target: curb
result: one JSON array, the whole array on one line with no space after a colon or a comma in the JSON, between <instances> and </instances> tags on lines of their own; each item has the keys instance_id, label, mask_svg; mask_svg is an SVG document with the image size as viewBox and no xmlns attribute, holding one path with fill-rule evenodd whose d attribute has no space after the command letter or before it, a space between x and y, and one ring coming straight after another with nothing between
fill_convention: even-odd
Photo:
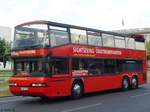
<instances>
[{"instance_id":1,"label":"curb","mask_svg":"<svg viewBox=\"0 0 150 112\"><path fill-rule=\"evenodd\" d=\"M12 97L15 97L13 96L0 96L0 98Z\"/></svg>"}]
</instances>

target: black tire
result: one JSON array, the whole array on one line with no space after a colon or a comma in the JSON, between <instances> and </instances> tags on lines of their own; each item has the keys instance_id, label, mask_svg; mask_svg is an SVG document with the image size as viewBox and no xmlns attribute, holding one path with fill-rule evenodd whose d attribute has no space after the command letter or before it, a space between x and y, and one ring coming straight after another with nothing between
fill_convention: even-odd
<instances>
[{"instance_id":1,"label":"black tire","mask_svg":"<svg viewBox=\"0 0 150 112\"><path fill-rule=\"evenodd\" d=\"M131 89L137 89L138 87L138 81L137 77L133 76L131 82Z\"/></svg>"},{"instance_id":2,"label":"black tire","mask_svg":"<svg viewBox=\"0 0 150 112\"><path fill-rule=\"evenodd\" d=\"M81 82L77 81L78 82L74 82L72 85L71 98L74 99L79 99L83 94L83 84Z\"/></svg>"},{"instance_id":3,"label":"black tire","mask_svg":"<svg viewBox=\"0 0 150 112\"><path fill-rule=\"evenodd\" d=\"M129 81L128 77L124 77L122 81L122 90L125 91L129 89Z\"/></svg>"}]
</instances>

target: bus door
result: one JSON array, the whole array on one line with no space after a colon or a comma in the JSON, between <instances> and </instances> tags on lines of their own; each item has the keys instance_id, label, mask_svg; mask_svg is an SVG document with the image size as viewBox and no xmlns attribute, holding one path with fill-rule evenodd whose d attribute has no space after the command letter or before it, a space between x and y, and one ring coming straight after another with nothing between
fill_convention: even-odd
<instances>
[{"instance_id":1,"label":"bus door","mask_svg":"<svg viewBox=\"0 0 150 112\"><path fill-rule=\"evenodd\" d=\"M62 96L69 95L71 86L70 87L71 83L69 72L69 58L65 57L66 58L62 57L52 57L51 59L50 57L49 66L49 70L48 70L51 75L52 79L51 77L51 81L52 87L51 86L54 95L56 96L56 95L60 96L60 95Z\"/></svg>"}]
</instances>

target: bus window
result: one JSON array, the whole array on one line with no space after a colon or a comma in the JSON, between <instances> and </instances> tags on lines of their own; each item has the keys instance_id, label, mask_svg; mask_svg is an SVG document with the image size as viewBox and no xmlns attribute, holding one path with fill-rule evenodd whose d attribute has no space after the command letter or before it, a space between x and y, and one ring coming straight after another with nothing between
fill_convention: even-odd
<instances>
[{"instance_id":1,"label":"bus window","mask_svg":"<svg viewBox=\"0 0 150 112\"><path fill-rule=\"evenodd\" d=\"M103 46L106 47L114 47L114 36L112 35L106 34L102 34L102 40L103 38L102 42L103 40Z\"/></svg>"},{"instance_id":2,"label":"bus window","mask_svg":"<svg viewBox=\"0 0 150 112\"><path fill-rule=\"evenodd\" d=\"M52 61L48 64L50 64L49 72L53 75L56 74L68 74L69 72L69 65L68 67L69 62L67 58L52 58Z\"/></svg>"},{"instance_id":3,"label":"bus window","mask_svg":"<svg viewBox=\"0 0 150 112\"><path fill-rule=\"evenodd\" d=\"M84 30L74 29L70 29L71 33L71 42L77 44L82 44L87 45L87 40L86 31Z\"/></svg>"},{"instance_id":4,"label":"bus window","mask_svg":"<svg viewBox=\"0 0 150 112\"><path fill-rule=\"evenodd\" d=\"M117 71L120 72L139 72L143 71L142 62L141 60L117 60Z\"/></svg>"},{"instance_id":5,"label":"bus window","mask_svg":"<svg viewBox=\"0 0 150 112\"><path fill-rule=\"evenodd\" d=\"M104 62L104 74L107 74L105 75L109 74L108 75L111 74L115 73L116 71L116 60L109 59L105 59Z\"/></svg>"},{"instance_id":6,"label":"bus window","mask_svg":"<svg viewBox=\"0 0 150 112\"><path fill-rule=\"evenodd\" d=\"M88 72L90 76L101 75L103 71L103 60L101 59L90 59L89 62Z\"/></svg>"},{"instance_id":7,"label":"bus window","mask_svg":"<svg viewBox=\"0 0 150 112\"><path fill-rule=\"evenodd\" d=\"M14 62L14 74L15 72L14 76L45 76L46 74L45 65L42 61L36 60L32 60L28 61L30 60L26 61L28 60L24 61L18 60Z\"/></svg>"},{"instance_id":8,"label":"bus window","mask_svg":"<svg viewBox=\"0 0 150 112\"><path fill-rule=\"evenodd\" d=\"M126 42L126 48L131 49L135 49L135 42L134 38L126 38L128 37L125 38Z\"/></svg>"},{"instance_id":9,"label":"bus window","mask_svg":"<svg viewBox=\"0 0 150 112\"><path fill-rule=\"evenodd\" d=\"M39 24L38 25L36 24L32 25L28 25L18 28L15 29L15 36L14 41L13 48L25 48L36 47L47 46L49 45L48 30L47 25Z\"/></svg>"},{"instance_id":10,"label":"bus window","mask_svg":"<svg viewBox=\"0 0 150 112\"><path fill-rule=\"evenodd\" d=\"M87 59L85 59L73 58L72 61L72 72L73 76L84 76L88 74L88 63Z\"/></svg>"},{"instance_id":11,"label":"bus window","mask_svg":"<svg viewBox=\"0 0 150 112\"><path fill-rule=\"evenodd\" d=\"M64 31L56 30L50 30L50 37L51 43L51 47L62 45L69 43L69 39L68 32Z\"/></svg>"},{"instance_id":12,"label":"bus window","mask_svg":"<svg viewBox=\"0 0 150 112\"><path fill-rule=\"evenodd\" d=\"M144 42L140 42L136 41L135 44L136 42L136 49L139 50L145 50L145 43Z\"/></svg>"},{"instance_id":13,"label":"bus window","mask_svg":"<svg viewBox=\"0 0 150 112\"><path fill-rule=\"evenodd\" d=\"M72 69L75 70L87 70L88 68L88 64L87 59L83 59L75 58L72 60Z\"/></svg>"},{"instance_id":14,"label":"bus window","mask_svg":"<svg viewBox=\"0 0 150 112\"><path fill-rule=\"evenodd\" d=\"M101 33L93 32L88 32L90 31L87 32L88 36L88 45L98 46L102 46L102 40L100 34Z\"/></svg>"},{"instance_id":15,"label":"bus window","mask_svg":"<svg viewBox=\"0 0 150 112\"><path fill-rule=\"evenodd\" d=\"M125 39L126 38L122 37L115 36L115 47L118 48L125 48Z\"/></svg>"}]
</instances>

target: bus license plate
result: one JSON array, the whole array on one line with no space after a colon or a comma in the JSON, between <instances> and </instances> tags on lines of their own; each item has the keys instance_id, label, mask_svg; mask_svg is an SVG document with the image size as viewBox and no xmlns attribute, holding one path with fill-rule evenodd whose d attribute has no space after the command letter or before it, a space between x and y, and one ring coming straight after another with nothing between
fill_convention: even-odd
<instances>
[{"instance_id":1,"label":"bus license plate","mask_svg":"<svg viewBox=\"0 0 150 112\"><path fill-rule=\"evenodd\" d=\"M29 89L26 87L21 87L21 91L27 91Z\"/></svg>"}]
</instances>

